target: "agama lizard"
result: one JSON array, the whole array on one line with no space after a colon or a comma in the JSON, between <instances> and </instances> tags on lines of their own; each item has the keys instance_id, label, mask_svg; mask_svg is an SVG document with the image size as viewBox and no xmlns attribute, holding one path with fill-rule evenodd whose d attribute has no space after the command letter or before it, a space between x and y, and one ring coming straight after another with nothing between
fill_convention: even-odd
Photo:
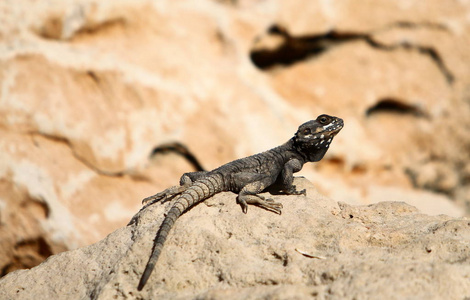
<instances>
[{"instance_id":1,"label":"agama lizard","mask_svg":"<svg viewBox=\"0 0 470 300\"><path fill-rule=\"evenodd\" d=\"M321 160L327 151L334 137L343 127L343 119L323 114L312 120L301 125L293 138L282 145L267 151L228 163L211 171L204 171L185 173L180 180L180 186L173 186L157 194L146 198L142 201L144 205L143 209L159 201L166 201L180 194L167 214L155 238L152 252L138 286L138 290L142 290L150 276L158 259L164 244L171 229L178 217L191 207L216 194L225 191L238 192L237 201L241 206L243 212L247 214L248 204L257 206L281 214L282 204L275 202L271 199L266 199L258 194L274 184L278 185L283 193L289 195L306 195L305 190L298 191L293 183L293 173L300 171L306 162L315 162Z\"/></svg>"}]
</instances>

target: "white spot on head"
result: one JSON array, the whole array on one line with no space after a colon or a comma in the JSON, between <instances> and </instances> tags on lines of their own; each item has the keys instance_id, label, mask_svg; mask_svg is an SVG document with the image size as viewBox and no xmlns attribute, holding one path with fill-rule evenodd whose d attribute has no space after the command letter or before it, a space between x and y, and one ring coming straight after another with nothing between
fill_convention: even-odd
<instances>
[{"instance_id":1,"label":"white spot on head","mask_svg":"<svg viewBox=\"0 0 470 300\"><path fill-rule=\"evenodd\" d=\"M323 127L324 130L327 130L329 127L334 126L334 122L331 123L324 126Z\"/></svg>"},{"instance_id":2,"label":"white spot on head","mask_svg":"<svg viewBox=\"0 0 470 300\"><path fill-rule=\"evenodd\" d=\"M320 137L322 140L324 138L324 134L323 133Z\"/></svg>"},{"instance_id":3,"label":"white spot on head","mask_svg":"<svg viewBox=\"0 0 470 300\"><path fill-rule=\"evenodd\" d=\"M324 142L324 140L321 140L320 144L323 144Z\"/></svg>"}]
</instances>

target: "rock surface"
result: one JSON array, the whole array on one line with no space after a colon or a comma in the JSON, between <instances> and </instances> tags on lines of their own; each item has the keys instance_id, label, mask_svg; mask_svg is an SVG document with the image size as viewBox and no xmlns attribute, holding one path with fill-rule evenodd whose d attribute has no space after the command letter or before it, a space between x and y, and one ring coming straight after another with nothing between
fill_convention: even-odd
<instances>
[{"instance_id":1,"label":"rock surface","mask_svg":"<svg viewBox=\"0 0 470 300\"><path fill-rule=\"evenodd\" d=\"M136 287L150 252L153 238L162 220L163 213L169 204L155 205L141 213L137 223L117 230L98 243L86 247L52 256L42 264L30 270L17 270L0 279L0 298L5 299L54 299L177 299L366 299L463 299L470 296L470 220L463 218L457 219L442 215L430 216L422 214L415 208L402 202L386 202L365 206L352 206L334 201L321 195L306 179L296 178L295 185L307 189L307 196L271 196L284 204L283 215L278 215L252 206L246 215L242 213L233 193L222 193L195 207L179 219L167 242L154 272L143 292L137 292Z\"/></svg>"},{"instance_id":2,"label":"rock surface","mask_svg":"<svg viewBox=\"0 0 470 300\"><path fill-rule=\"evenodd\" d=\"M0 0L0 210L0 276L16 269L33 267L50 255L94 243L125 224L139 208L141 199L177 183L181 174L195 169L192 164L174 152L158 152L150 157L154 148L176 143L186 146L205 168L211 169L229 161L277 146L292 136L298 125L324 112L345 118L345 127L322 162L305 166L302 174L314 182L320 192L338 201L364 205L381 201L407 201L427 214L468 215L470 211L470 25L470 4L465 1L285 1L241 1L66 0Z\"/></svg>"}]
</instances>

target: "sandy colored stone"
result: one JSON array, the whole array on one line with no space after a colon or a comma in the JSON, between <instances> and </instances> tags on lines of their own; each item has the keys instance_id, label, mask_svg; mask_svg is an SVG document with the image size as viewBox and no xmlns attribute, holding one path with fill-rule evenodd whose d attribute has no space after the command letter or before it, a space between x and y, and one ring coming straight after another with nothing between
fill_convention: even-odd
<instances>
[{"instance_id":1,"label":"sandy colored stone","mask_svg":"<svg viewBox=\"0 0 470 300\"><path fill-rule=\"evenodd\" d=\"M153 238L168 205L156 205L141 213L137 225L127 226L117 230L98 243L86 247L52 256L46 262L32 269L13 272L0 279L0 296L4 298L27 299L34 295L43 299L66 297L70 299L92 298L97 299L151 298L168 299L292 299L296 298L335 299L374 298L401 299L405 298L458 299L470 295L470 268L467 262L470 256L470 221L464 218L456 219L442 215L433 217L422 214L414 207L401 202L386 202L365 206L352 206L323 197L306 179L295 179L298 187L307 189L307 196L271 196L284 204L283 215L278 215L252 206L246 215L242 213L233 193L219 194L180 217L168 239L154 273L143 292L136 292L136 286L149 255ZM304 256L298 251L325 258L317 259Z\"/></svg>"},{"instance_id":2,"label":"sandy colored stone","mask_svg":"<svg viewBox=\"0 0 470 300\"><path fill-rule=\"evenodd\" d=\"M302 171L322 192L335 200L356 204L365 204L391 200L408 201L425 213L459 216L469 213L469 131L470 67L469 4L465 2L419 1L230 1L64 0L17 0L0 2L0 186L0 268L3 274L18 268L32 267L51 254L97 242L114 230L123 226L139 208L141 199L177 183L182 173L195 170L193 166L174 153L149 156L155 147L175 142L185 145L209 170L226 162L275 147L289 139L300 124L324 112L344 118L346 125L321 163L306 165ZM273 63L273 68L259 69L252 59L253 51L265 48L274 51L286 41L302 50L302 39L324 38L332 30L340 35L355 34L363 37L339 43L318 54L312 53L289 64ZM404 112L377 108L385 100L397 101ZM270 28L282 27L289 37L270 34ZM280 293L276 287L270 293Z\"/></svg>"}]
</instances>

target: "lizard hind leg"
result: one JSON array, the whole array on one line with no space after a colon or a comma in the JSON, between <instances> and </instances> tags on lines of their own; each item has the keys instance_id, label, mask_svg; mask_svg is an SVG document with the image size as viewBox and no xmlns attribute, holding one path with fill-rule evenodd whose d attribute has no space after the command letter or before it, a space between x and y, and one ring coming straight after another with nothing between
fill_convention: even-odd
<instances>
[{"instance_id":1,"label":"lizard hind leg","mask_svg":"<svg viewBox=\"0 0 470 300\"><path fill-rule=\"evenodd\" d=\"M161 192L151 196L147 197L142 200L142 204L147 207L161 201L163 203L172 199L183 192L196 180L204 176L208 172L204 171L197 172L184 173L180 179L180 186L173 186Z\"/></svg>"}]
</instances>

